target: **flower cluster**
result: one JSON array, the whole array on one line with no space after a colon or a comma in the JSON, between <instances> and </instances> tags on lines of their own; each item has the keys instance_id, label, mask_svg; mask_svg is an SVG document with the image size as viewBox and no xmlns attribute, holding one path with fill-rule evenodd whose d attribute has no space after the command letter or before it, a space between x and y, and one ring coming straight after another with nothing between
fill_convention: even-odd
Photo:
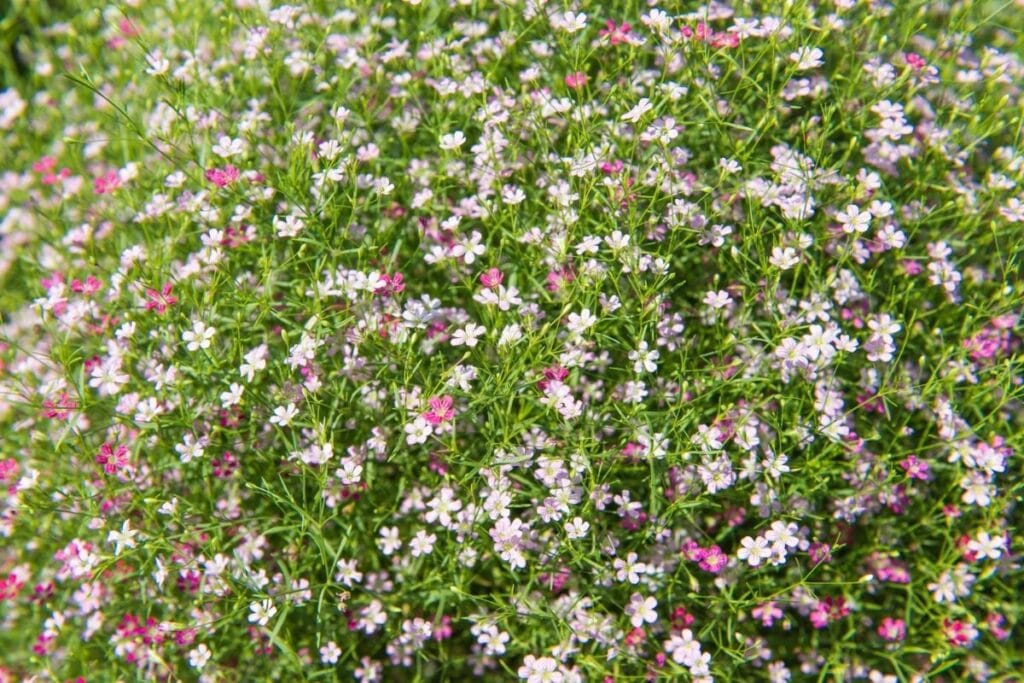
<instances>
[{"instance_id":1,"label":"flower cluster","mask_svg":"<svg viewBox=\"0 0 1024 683\"><path fill-rule=\"evenodd\" d=\"M549 683L593 681L1010 680L1024 670L1020 508L1024 438L1024 304L1020 289L1024 194L1022 8L1005 3L854 0L676 3L530 0L343 3L207 0L184 3L37 3L11 10L29 30L2 52L0 212L0 614L0 680L519 680Z\"/></svg>"}]
</instances>

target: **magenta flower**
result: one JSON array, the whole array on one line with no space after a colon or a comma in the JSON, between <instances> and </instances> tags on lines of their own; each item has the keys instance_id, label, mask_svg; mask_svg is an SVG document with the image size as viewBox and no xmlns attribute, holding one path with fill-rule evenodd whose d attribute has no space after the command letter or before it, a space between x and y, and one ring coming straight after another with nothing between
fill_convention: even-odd
<instances>
[{"instance_id":1,"label":"magenta flower","mask_svg":"<svg viewBox=\"0 0 1024 683\"><path fill-rule=\"evenodd\" d=\"M899 466L903 469L909 478L925 481L929 479L930 475L930 468L927 462L922 461L915 455L911 454L899 462Z\"/></svg>"},{"instance_id":2,"label":"magenta flower","mask_svg":"<svg viewBox=\"0 0 1024 683\"><path fill-rule=\"evenodd\" d=\"M480 275L480 281L483 286L489 289L493 289L502 283L504 276L502 272L497 268L491 268Z\"/></svg>"},{"instance_id":3,"label":"magenta flower","mask_svg":"<svg viewBox=\"0 0 1024 683\"><path fill-rule=\"evenodd\" d=\"M629 39L628 35L631 29L631 24L624 22L618 25L613 20L606 20L606 28L600 30L599 34L602 38L607 37L611 45L615 46L628 41Z\"/></svg>"},{"instance_id":4,"label":"magenta flower","mask_svg":"<svg viewBox=\"0 0 1024 683\"><path fill-rule=\"evenodd\" d=\"M585 86L588 81L588 78L586 74L582 72L577 72L566 75L565 80L566 85L571 89L579 89Z\"/></svg>"},{"instance_id":5,"label":"magenta flower","mask_svg":"<svg viewBox=\"0 0 1024 683\"><path fill-rule=\"evenodd\" d=\"M449 394L441 397L435 396L429 399L430 410L423 413L422 417L431 424L435 425L449 421L454 418L453 399Z\"/></svg>"},{"instance_id":6,"label":"magenta flower","mask_svg":"<svg viewBox=\"0 0 1024 683\"><path fill-rule=\"evenodd\" d=\"M906 635L906 628L904 620L885 617L877 628L878 635L887 641L892 642L902 641Z\"/></svg>"},{"instance_id":7,"label":"magenta flower","mask_svg":"<svg viewBox=\"0 0 1024 683\"><path fill-rule=\"evenodd\" d=\"M706 550L704 555L699 561L700 568L711 573L716 574L722 571L728 563L728 557L717 545L713 545Z\"/></svg>"},{"instance_id":8,"label":"magenta flower","mask_svg":"<svg viewBox=\"0 0 1024 683\"><path fill-rule=\"evenodd\" d=\"M121 185L121 181L117 171L110 171L94 179L94 192L101 195L110 193L117 189Z\"/></svg>"},{"instance_id":9,"label":"magenta flower","mask_svg":"<svg viewBox=\"0 0 1024 683\"><path fill-rule=\"evenodd\" d=\"M238 179L240 175L239 169L229 164L220 169L216 168L207 169L205 175L206 179L214 184L218 187L224 187L232 183Z\"/></svg>"},{"instance_id":10,"label":"magenta flower","mask_svg":"<svg viewBox=\"0 0 1024 683\"><path fill-rule=\"evenodd\" d=\"M95 459L96 463L102 466L104 470L107 474L113 474L120 470L128 466L128 449L122 444L117 446L116 448L109 443L104 443L101 448Z\"/></svg>"},{"instance_id":11,"label":"magenta flower","mask_svg":"<svg viewBox=\"0 0 1024 683\"><path fill-rule=\"evenodd\" d=\"M146 310L155 310L160 314L165 313L167 309L178 301L177 298L171 295L172 287L171 283L165 283L160 291L150 288L146 289L146 296L148 300L145 306Z\"/></svg>"}]
</instances>

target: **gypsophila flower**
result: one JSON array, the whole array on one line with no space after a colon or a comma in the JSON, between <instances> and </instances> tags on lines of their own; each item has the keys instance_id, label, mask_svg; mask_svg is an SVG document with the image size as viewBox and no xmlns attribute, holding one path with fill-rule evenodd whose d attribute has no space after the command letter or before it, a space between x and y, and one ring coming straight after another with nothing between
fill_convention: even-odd
<instances>
[{"instance_id":1,"label":"gypsophila flower","mask_svg":"<svg viewBox=\"0 0 1024 683\"><path fill-rule=\"evenodd\" d=\"M448 151L460 149L466 141L465 135L460 131L456 131L453 133L442 135L440 141L440 149Z\"/></svg>"},{"instance_id":2,"label":"gypsophila flower","mask_svg":"<svg viewBox=\"0 0 1024 683\"><path fill-rule=\"evenodd\" d=\"M139 531L130 528L130 520L125 520L122 525L120 530L111 530L107 537L108 543L114 544L114 555L120 555L126 548L130 549L136 547L137 541L141 536Z\"/></svg>"},{"instance_id":3,"label":"gypsophila flower","mask_svg":"<svg viewBox=\"0 0 1024 683\"><path fill-rule=\"evenodd\" d=\"M616 0L339 4L259 0L16 4L8 84L0 87L0 130L8 153L0 177L0 538L0 680L75 680L102 651L103 679L216 681L349 677L362 683L414 680L638 681L999 680L1022 670L1018 499L1022 488L1024 307L1019 283L1024 176L1020 2L635 3Z\"/></svg>"},{"instance_id":4,"label":"gypsophila flower","mask_svg":"<svg viewBox=\"0 0 1024 683\"><path fill-rule=\"evenodd\" d=\"M298 410L294 403L290 403L286 405L275 407L272 415L269 419L269 423L284 427L289 426L298 414Z\"/></svg>"},{"instance_id":5,"label":"gypsophila flower","mask_svg":"<svg viewBox=\"0 0 1024 683\"><path fill-rule=\"evenodd\" d=\"M658 604L657 600L652 597L645 597L635 592L631 597L629 605L625 608L625 612L630 618L630 623L635 627L640 627L647 623L654 623L657 619L657 615L656 608Z\"/></svg>"},{"instance_id":6,"label":"gypsophila flower","mask_svg":"<svg viewBox=\"0 0 1024 683\"><path fill-rule=\"evenodd\" d=\"M474 323L470 323L464 327L458 329L453 333L451 341L451 346L460 346L465 345L471 348L475 347L478 343L478 339L486 333L486 328Z\"/></svg>"},{"instance_id":7,"label":"gypsophila flower","mask_svg":"<svg viewBox=\"0 0 1024 683\"><path fill-rule=\"evenodd\" d=\"M418 417L405 425L406 439L406 443L409 445L423 444L433 432L433 428L429 422L422 417Z\"/></svg>"},{"instance_id":8,"label":"gypsophila flower","mask_svg":"<svg viewBox=\"0 0 1024 683\"><path fill-rule=\"evenodd\" d=\"M197 320L192 323L192 329L182 332L182 340L188 343L186 347L188 351L193 351L209 349L213 338L217 331L201 321Z\"/></svg>"},{"instance_id":9,"label":"gypsophila flower","mask_svg":"<svg viewBox=\"0 0 1024 683\"><path fill-rule=\"evenodd\" d=\"M421 530L420 529L409 543L410 550L413 557L418 557L429 554L433 551L433 547L437 540L437 536Z\"/></svg>"},{"instance_id":10,"label":"gypsophila flower","mask_svg":"<svg viewBox=\"0 0 1024 683\"><path fill-rule=\"evenodd\" d=\"M823 61L823 53L821 49L817 48L802 47L789 55L790 60L795 63L798 70L807 70L815 68L822 65Z\"/></svg>"},{"instance_id":11,"label":"gypsophila flower","mask_svg":"<svg viewBox=\"0 0 1024 683\"><path fill-rule=\"evenodd\" d=\"M266 626L269 622L276 614L277 610L273 603L270 599L265 599L261 601L251 603L249 607L250 613L248 618L249 622L262 626Z\"/></svg>"},{"instance_id":12,"label":"gypsophila flower","mask_svg":"<svg viewBox=\"0 0 1024 683\"><path fill-rule=\"evenodd\" d=\"M212 654L208 647L204 644L200 644L196 647L188 652L189 665L196 669L203 669L212 657Z\"/></svg>"},{"instance_id":13,"label":"gypsophila flower","mask_svg":"<svg viewBox=\"0 0 1024 683\"><path fill-rule=\"evenodd\" d=\"M750 537L748 536L741 539L741 546L737 551L737 558L742 561L746 561L751 567L756 567L771 556L768 539L760 536L756 537Z\"/></svg>"},{"instance_id":14,"label":"gypsophila flower","mask_svg":"<svg viewBox=\"0 0 1024 683\"><path fill-rule=\"evenodd\" d=\"M323 664L333 665L337 663L341 654L341 650L334 641L328 641L328 643L320 648L320 659Z\"/></svg>"},{"instance_id":15,"label":"gypsophila flower","mask_svg":"<svg viewBox=\"0 0 1024 683\"><path fill-rule=\"evenodd\" d=\"M613 561L613 568L616 573L616 577L618 581L633 584L639 583L641 575L647 571L647 566L643 563L637 561L638 557L636 553L630 552L625 559L617 558Z\"/></svg>"}]
</instances>

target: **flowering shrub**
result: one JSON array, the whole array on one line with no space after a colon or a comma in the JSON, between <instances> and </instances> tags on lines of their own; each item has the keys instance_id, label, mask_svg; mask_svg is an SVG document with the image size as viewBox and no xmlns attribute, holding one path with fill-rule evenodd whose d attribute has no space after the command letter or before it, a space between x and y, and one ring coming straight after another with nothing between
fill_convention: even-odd
<instances>
[{"instance_id":1,"label":"flowering shrub","mask_svg":"<svg viewBox=\"0 0 1024 683\"><path fill-rule=\"evenodd\" d=\"M136 1L49 16L5 56L2 94L0 446L0 680L485 680L570 681L1005 680L1024 669L1021 639L1022 355L1024 12L1019 3L898 1L648 3L545 0L274 4L269 0Z\"/></svg>"}]
</instances>

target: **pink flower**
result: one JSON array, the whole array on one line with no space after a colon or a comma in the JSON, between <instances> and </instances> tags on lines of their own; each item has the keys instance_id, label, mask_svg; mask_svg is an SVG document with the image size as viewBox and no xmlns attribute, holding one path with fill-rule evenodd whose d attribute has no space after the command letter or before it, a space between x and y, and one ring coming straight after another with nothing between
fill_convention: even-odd
<instances>
[{"instance_id":1,"label":"pink flower","mask_svg":"<svg viewBox=\"0 0 1024 683\"><path fill-rule=\"evenodd\" d=\"M704 557L700 559L699 564L700 568L710 573L716 574L722 571L728 562L728 558L718 545L713 545L705 551Z\"/></svg>"},{"instance_id":2,"label":"pink flower","mask_svg":"<svg viewBox=\"0 0 1024 683\"><path fill-rule=\"evenodd\" d=\"M565 82L568 87L572 89L579 89L585 86L588 81L588 76L582 72L577 72L566 75Z\"/></svg>"},{"instance_id":3,"label":"pink flower","mask_svg":"<svg viewBox=\"0 0 1024 683\"><path fill-rule=\"evenodd\" d=\"M915 53L907 53L905 57L907 64L916 70L922 70L928 63L919 55Z\"/></svg>"},{"instance_id":4,"label":"pink flower","mask_svg":"<svg viewBox=\"0 0 1024 683\"><path fill-rule=\"evenodd\" d=\"M66 419L70 417L71 411L77 408L77 402L66 392L61 392L56 401L51 399L44 400L42 404L45 410L43 412L44 416L51 419Z\"/></svg>"},{"instance_id":5,"label":"pink flower","mask_svg":"<svg viewBox=\"0 0 1024 683\"><path fill-rule=\"evenodd\" d=\"M35 172L39 174L43 174L51 172L56 165L56 158L49 156L45 156L33 164L32 169Z\"/></svg>"},{"instance_id":6,"label":"pink flower","mask_svg":"<svg viewBox=\"0 0 1024 683\"><path fill-rule=\"evenodd\" d=\"M922 461L912 454L899 462L899 466L903 469L909 478L925 481L929 479L930 475L930 468L927 462Z\"/></svg>"},{"instance_id":7,"label":"pink flower","mask_svg":"<svg viewBox=\"0 0 1024 683\"><path fill-rule=\"evenodd\" d=\"M110 193L117 189L121 185L121 181L117 171L110 171L94 179L94 192L101 195Z\"/></svg>"},{"instance_id":8,"label":"pink flower","mask_svg":"<svg viewBox=\"0 0 1024 683\"><path fill-rule=\"evenodd\" d=\"M218 187L224 187L232 183L238 179L240 175L239 170L232 165L225 165L223 169L213 168L207 169L205 176L207 180L213 183Z\"/></svg>"},{"instance_id":9,"label":"pink flower","mask_svg":"<svg viewBox=\"0 0 1024 683\"><path fill-rule=\"evenodd\" d=\"M58 272L54 272L53 274L47 277L43 277L41 280L41 284L47 292L54 287L64 284L64 276Z\"/></svg>"},{"instance_id":10,"label":"pink flower","mask_svg":"<svg viewBox=\"0 0 1024 683\"><path fill-rule=\"evenodd\" d=\"M453 630L451 626L451 618L447 615L443 615L439 621L434 623L432 636L435 640L440 641L450 638L453 634Z\"/></svg>"},{"instance_id":11,"label":"pink flower","mask_svg":"<svg viewBox=\"0 0 1024 683\"><path fill-rule=\"evenodd\" d=\"M903 640L906 635L906 629L905 622L901 619L894 619L890 617L885 617L877 629L878 635L887 641L894 642Z\"/></svg>"},{"instance_id":12,"label":"pink flower","mask_svg":"<svg viewBox=\"0 0 1024 683\"><path fill-rule=\"evenodd\" d=\"M503 282L504 276L502 272L497 268L492 268L480 274L480 281L483 286L489 289L494 289Z\"/></svg>"},{"instance_id":13,"label":"pink flower","mask_svg":"<svg viewBox=\"0 0 1024 683\"><path fill-rule=\"evenodd\" d=\"M769 601L754 608L751 613L754 618L760 620L763 626L767 627L771 627L775 620L781 618L783 614L774 601Z\"/></svg>"},{"instance_id":14,"label":"pink flower","mask_svg":"<svg viewBox=\"0 0 1024 683\"><path fill-rule=\"evenodd\" d=\"M923 270L922 266L918 262L910 260L903 260L900 264L905 273L912 276L920 274Z\"/></svg>"},{"instance_id":15,"label":"pink flower","mask_svg":"<svg viewBox=\"0 0 1024 683\"><path fill-rule=\"evenodd\" d=\"M821 563L830 561L831 557L829 544L816 542L811 544L808 553L811 562L816 565Z\"/></svg>"},{"instance_id":16,"label":"pink flower","mask_svg":"<svg viewBox=\"0 0 1024 683\"><path fill-rule=\"evenodd\" d=\"M546 278L547 282L547 289L553 292L557 291L567 283L572 281L576 278L570 269L561 269L557 271L552 271L548 273Z\"/></svg>"},{"instance_id":17,"label":"pink flower","mask_svg":"<svg viewBox=\"0 0 1024 683\"><path fill-rule=\"evenodd\" d=\"M171 283L165 283L160 291L150 288L146 290L146 296L148 300L145 306L146 310L155 310L160 314L166 313L167 308L178 302L177 298L171 295L172 287Z\"/></svg>"},{"instance_id":18,"label":"pink flower","mask_svg":"<svg viewBox=\"0 0 1024 683\"><path fill-rule=\"evenodd\" d=\"M623 169L624 165L621 160L615 159L617 160L601 162L600 170L604 173L608 175L614 174L619 172Z\"/></svg>"},{"instance_id":19,"label":"pink flower","mask_svg":"<svg viewBox=\"0 0 1024 683\"><path fill-rule=\"evenodd\" d=\"M832 622L847 615L850 611L846 604L845 598L841 597L837 597L827 596L818 602L809 615L810 620L813 626L817 629L823 628Z\"/></svg>"},{"instance_id":20,"label":"pink flower","mask_svg":"<svg viewBox=\"0 0 1024 683\"><path fill-rule=\"evenodd\" d=\"M629 39L628 34L631 29L631 24L624 22L618 26L613 20L606 20L606 28L599 31L600 37L608 37L611 45L615 46L621 43L628 42Z\"/></svg>"},{"instance_id":21,"label":"pink flower","mask_svg":"<svg viewBox=\"0 0 1024 683\"><path fill-rule=\"evenodd\" d=\"M678 606L673 610L671 620L673 629L680 631L689 627L695 622L695 617L684 608L686 607Z\"/></svg>"},{"instance_id":22,"label":"pink flower","mask_svg":"<svg viewBox=\"0 0 1024 683\"><path fill-rule=\"evenodd\" d=\"M88 295L92 295L102 288L102 281L89 274L84 283L77 279L73 280L71 284L72 291Z\"/></svg>"},{"instance_id":23,"label":"pink flower","mask_svg":"<svg viewBox=\"0 0 1024 683\"><path fill-rule=\"evenodd\" d=\"M967 622L959 620L953 620L946 618L943 622L943 631L946 636L949 643L955 647L960 647L969 645L978 637L978 631L974 626Z\"/></svg>"},{"instance_id":24,"label":"pink flower","mask_svg":"<svg viewBox=\"0 0 1024 683\"><path fill-rule=\"evenodd\" d=\"M569 376L569 371L565 368L556 365L543 370L544 379L537 382L538 388L542 391L546 391L552 381L562 382Z\"/></svg>"},{"instance_id":25,"label":"pink flower","mask_svg":"<svg viewBox=\"0 0 1024 683\"><path fill-rule=\"evenodd\" d=\"M114 474L120 469L127 467L128 463L128 450L123 444L119 445L115 448L109 443L105 443L100 447L100 452L95 459L97 464L101 465L107 474Z\"/></svg>"},{"instance_id":26,"label":"pink flower","mask_svg":"<svg viewBox=\"0 0 1024 683\"><path fill-rule=\"evenodd\" d=\"M996 639L1002 641L1008 639L1010 635L1010 631L1002 627L1006 620L1004 616L998 613L990 613L986 618L986 623L988 624L990 632Z\"/></svg>"},{"instance_id":27,"label":"pink flower","mask_svg":"<svg viewBox=\"0 0 1024 683\"><path fill-rule=\"evenodd\" d=\"M396 273L392 275L381 273L381 284L375 289L374 293L385 296L401 292L405 290L404 278L401 273Z\"/></svg>"},{"instance_id":28,"label":"pink flower","mask_svg":"<svg viewBox=\"0 0 1024 683\"><path fill-rule=\"evenodd\" d=\"M17 461L13 458L9 458L5 460L0 460L0 483L11 482L15 482L18 466Z\"/></svg>"},{"instance_id":29,"label":"pink flower","mask_svg":"<svg viewBox=\"0 0 1024 683\"><path fill-rule=\"evenodd\" d=\"M435 396L429 399L430 410L426 411L422 416L427 422L434 425L449 421L454 418L453 399L449 394L441 397Z\"/></svg>"}]
</instances>

